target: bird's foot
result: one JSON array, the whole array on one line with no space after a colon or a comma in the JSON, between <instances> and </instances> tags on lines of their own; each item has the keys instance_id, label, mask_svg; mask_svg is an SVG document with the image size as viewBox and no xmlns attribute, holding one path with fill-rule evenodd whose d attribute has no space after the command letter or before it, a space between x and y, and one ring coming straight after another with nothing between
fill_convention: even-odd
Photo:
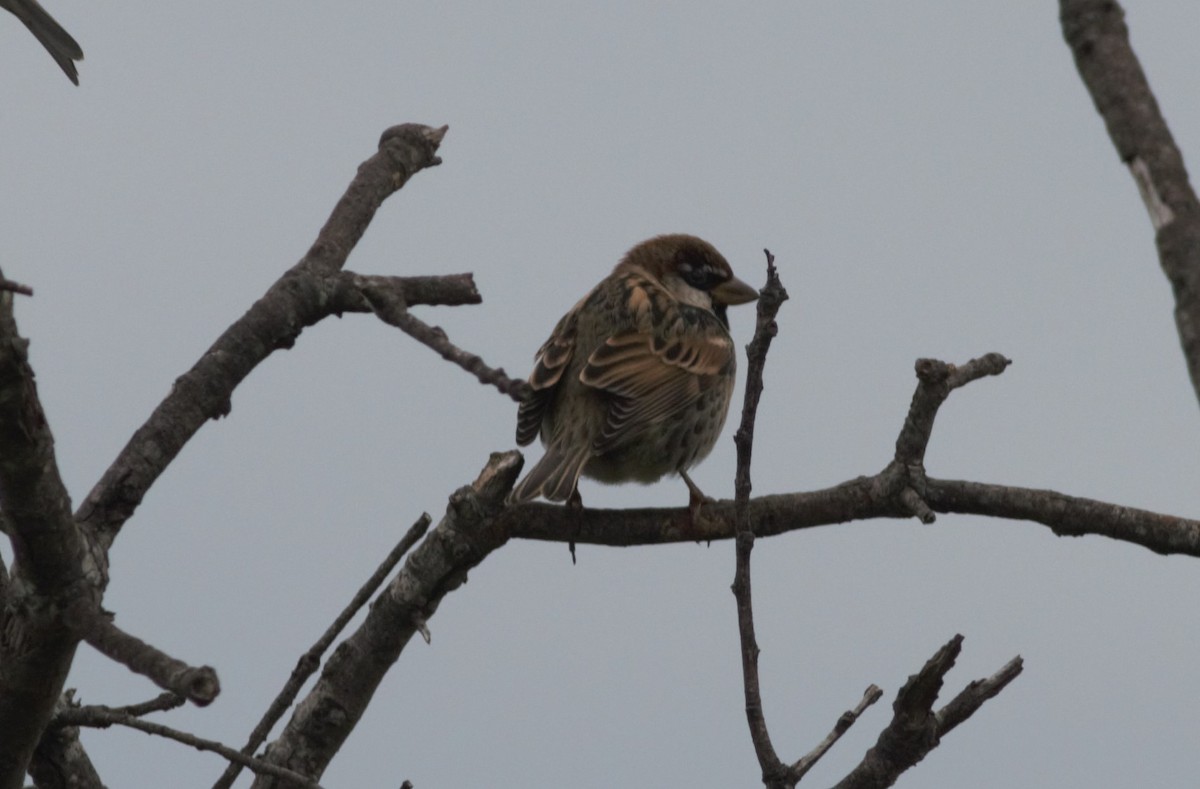
<instances>
[{"instance_id":1,"label":"bird's foot","mask_svg":"<svg viewBox=\"0 0 1200 789\"><path fill-rule=\"evenodd\" d=\"M569 549L573 566L576 564L576 543L574 537L577 536L581 528L581 523L579 519L583 509L582 500L577 488L575 488L566 502L566 506L572 513L575 517L575 523L574 534L569 541Z\"/></svg>"}]
</instances>

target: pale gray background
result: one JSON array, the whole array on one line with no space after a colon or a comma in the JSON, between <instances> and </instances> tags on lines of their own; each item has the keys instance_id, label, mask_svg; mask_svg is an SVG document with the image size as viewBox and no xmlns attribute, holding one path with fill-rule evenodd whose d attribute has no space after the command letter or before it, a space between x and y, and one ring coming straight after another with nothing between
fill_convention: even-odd
<instances>
[{"instance_id":1,"label":"pale gray background","mask_svg":"<svg viewBox=\"0 0 1200 789\"><path fill-rule=\"evenodd\" d=\"M774 251L790 294L768 366L754 471L756 493L814 489L885 465L914 386L912 361L927 354L956 362L997 350L1016 360L1007 373L956 392L939 417L927 460L931 475L1042 487L1189 516L1200 516L1200 414L1184 371L1150 223L1062 44L1055 3L500 4L241 2L108 4L47 0L88 54L74 89L16 19L0 14L0 266L37 291L18 305L67 484L77 503L180 373L303 252L384 127L401 122L450 123L442 167L421 173L380 211L349 267L377 274L476 273L482 306L420 310L463 346L521 376L555 321L636 242L657 232L692 231L716 243L747 281L762 283L764 245ZM780 753L792 760L813 746L872 681L888 691L807 782L828 786L857 761L887 721L895 689L956 631L967 637L951 691L1023 654L1027 671L900 782L900 786L1061 787L1186 786L1197 781L1200 563L1098 538L1066 539L1020 522L943 515L934 526L896 520L849 524L767 539L753 555L766 711ZM108 604L125 628L190 661L217 667L224 691L213 707L158 718L238 746L305 650L421 510L440 516L449 492L474 477L490 451L512 448L516 406L373 317L327 320L261 366L235 393L231 417L205 427L153 489L114 547ZM433 644L412 643L323 781L328 787L586 787L755 786L759 776L743 718L729 543L618 550L582 546L574 568L564 546L514 542L489 558L432 619ZM1134 44L1185 156L1200 151L1200 4L1190 0L1128 2ZM207 787L224 766L218 758L130 731L86 732L84 742L111 787ZM154 696L156 688L83 647L71 679L84 702L122 704ZM582 488L585 502L599 506L683 505L685 486L670 480L650 487ZM712 496L732 495L732 426L695 479ZM739 346L750 339L751 310L731 317Z\"/></svg>"}]
</instances>

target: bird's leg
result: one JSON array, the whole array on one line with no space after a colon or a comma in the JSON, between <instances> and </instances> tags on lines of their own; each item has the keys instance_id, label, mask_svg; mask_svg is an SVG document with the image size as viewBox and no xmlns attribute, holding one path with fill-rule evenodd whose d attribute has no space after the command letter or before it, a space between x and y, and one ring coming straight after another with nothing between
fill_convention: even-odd
<instances>
[{"instance_id":1,"label":"bird's leg","mask_svg":"<svg viewBox=\"0 0 1200 789\"><path fill-rule=\"evenodd\" d=\"M680 470L679 473L689 490L689 514L693 524L697 522L702 504L714 501L710 497L706 496L690 478L684 470Z\"/></svg>"}]
</instances>

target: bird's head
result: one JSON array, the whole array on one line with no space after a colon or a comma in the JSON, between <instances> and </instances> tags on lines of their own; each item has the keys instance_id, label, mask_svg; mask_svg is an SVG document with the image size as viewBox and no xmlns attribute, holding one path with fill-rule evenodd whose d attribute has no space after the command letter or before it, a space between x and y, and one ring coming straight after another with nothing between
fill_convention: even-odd
<instances>
[{"instance_id":1,"label":"bird's head","mask_svg":"<svg viewBox=\"0 0 1200 789\"><path fill-rule=\"evenodd\" d=\"M619 266L639 268L657 280L681 302L713 311L727 327L726 307L754 301L759 296L757 291L734 275L728 262L713 245L695 236L684 234L670 234L654 237L635 246L627 254Z\"/></svg>"}]
</instances>

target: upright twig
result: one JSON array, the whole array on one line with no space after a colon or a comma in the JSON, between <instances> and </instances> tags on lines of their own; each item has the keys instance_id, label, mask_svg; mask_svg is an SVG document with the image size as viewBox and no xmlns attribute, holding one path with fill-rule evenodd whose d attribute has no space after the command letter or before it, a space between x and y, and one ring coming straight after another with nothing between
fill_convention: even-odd
<instances>
[{"instance_id":1,"label":"upright twig","mask_svg":"<svg viewBox=\"0 0 1200 789\"><path fill-rule=\"evenodd\" d=\"M751 488L750 470L756 413L763 387L763 374L767 352L778 330L775 317L781 305L788 297L774 264L774 257L768 250L764 250L767 260L767 283L760 292L756 315L756 329L747 349L747 371L744 402L740 424L735 436L737 463L735 482L737 539L736 544L736 568L732 589L736 602L742 662L745 711L752 741L762 772L764 783L771 787L787 785L787 768L780 760L771 742L763 711L758 669L759 648L756 639L753 614L750 567L750 556L755 538L753 526L748 513L748 505Z\"/></svg>"}]
</instances>

